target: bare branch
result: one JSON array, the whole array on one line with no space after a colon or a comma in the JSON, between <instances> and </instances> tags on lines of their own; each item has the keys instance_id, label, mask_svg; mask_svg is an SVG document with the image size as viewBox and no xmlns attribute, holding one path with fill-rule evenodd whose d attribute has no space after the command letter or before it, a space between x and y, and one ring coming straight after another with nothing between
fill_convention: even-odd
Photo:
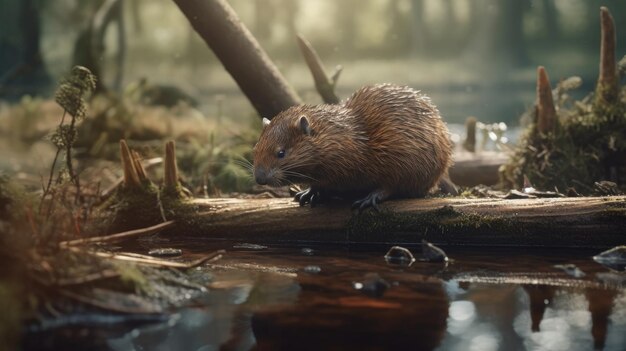
<instances>
[{"instance_id":1,"label":"bare branch","mask_svg":"<svg viewBox=\"0 0 626 351\"><path fill-rule=\"evenodd\" d=\"M597 106L601 104L613 104L618 101L619 93L619 88L616 57L616 37L614 21L612 16L606 7L601 7L601 39L599 75L596 91L596 98L595 102Z\"/></svg>"},{"instance_id":2,"label":"bare branch","mask_svg":"<svg viewBox=\"0 0 626 351\"><path fill-rule=\"evenodd\" d=\"M321 96L325 103L332 104L336 104L340 102L334 91L336 82L342 70L341 66L338 66L333 75L332 81L327 75L323 67L323 65L319 56L310 43L300 35L297 35L297 40L300 50L304 57L313 77L317 91Z\"/></svg>"}]
</instances>

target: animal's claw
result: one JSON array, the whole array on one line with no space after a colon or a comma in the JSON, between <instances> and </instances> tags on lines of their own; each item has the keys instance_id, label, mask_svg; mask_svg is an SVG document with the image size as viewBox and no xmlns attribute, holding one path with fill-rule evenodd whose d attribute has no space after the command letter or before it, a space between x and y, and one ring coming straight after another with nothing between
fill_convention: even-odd
<instances>
[{"instance_id":1,"label":"animal's claw","mask_svg":"<svg viewBox=\"0 0 626 351\"><path fill-rule=\"evenodd\" d=\"M355 201L352 205L352 209L358 209L358 214L370 207L374 209L375 211L380 212L379 203L385 199L384 193L380 191L374 191L368 195L364 198L360 200Z\"/></svg>"},{"instance_id":2,"label":"animal's claw","mask_svg":"<svg viewBox=\"0 0 626 351\"><path fill-rule=\"evenodd\" d=\"M320 191L311 188L298 192L295 196L293 200L298 202L300 206L304 206L308 203L313 207L320 203L322 197Z\"/></svg>"}]
</instances>

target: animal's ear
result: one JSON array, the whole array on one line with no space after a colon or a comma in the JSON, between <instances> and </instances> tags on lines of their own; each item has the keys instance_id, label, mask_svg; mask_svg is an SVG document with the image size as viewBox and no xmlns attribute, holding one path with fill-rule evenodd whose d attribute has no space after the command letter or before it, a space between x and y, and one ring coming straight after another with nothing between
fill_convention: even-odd
<instances>
[{"instance_id":1,"label":"animal's ear","mask_svg":"<svg viewBox=\"0 0 626 351\"><path fill-rule=\"evenodd\" d=\"M299 126L303 134L310 136L311 134L311 129L309 123L309 121L305 115L301 115L299 121Z\"/></svg>"},{"instance_id":2,"label":"animal's ear","mask_svg":"<svg viewBox=\"0 0 626 351\"><path fill-rule=\"evenodd\" d=\"M265 118L264 117L262 121L263 125L263 128L267 127L271 122L269 119Z\"/></svg>"}]
</instances>

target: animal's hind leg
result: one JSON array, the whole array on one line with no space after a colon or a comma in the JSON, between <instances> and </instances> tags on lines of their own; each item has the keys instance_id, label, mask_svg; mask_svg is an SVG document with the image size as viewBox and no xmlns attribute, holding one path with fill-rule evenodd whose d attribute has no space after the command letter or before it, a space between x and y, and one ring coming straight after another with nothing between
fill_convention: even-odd
<instances>
[{"instance_id":1,"label":"animal's hind leg","mask_svg":"<svg viewBox=\"0 0 626 351\"><path fill-rule=\"evenodd\" d=\"M388 190L378 189L373 191L363 199L355 201L352 205L352 209L358 208L359 212L360 212L370 207L374 208L376 211L380 211L380 208L378 206L381 202L389 198L391 194Z\"/></svg>"}]
</instances>

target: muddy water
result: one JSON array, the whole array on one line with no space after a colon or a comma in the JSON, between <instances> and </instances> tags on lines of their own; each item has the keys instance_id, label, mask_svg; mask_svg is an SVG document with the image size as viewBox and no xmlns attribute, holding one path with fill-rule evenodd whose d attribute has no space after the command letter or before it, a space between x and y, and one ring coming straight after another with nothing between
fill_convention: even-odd
<instances>
[{"instance_id":1,"label":"muddy water","mask_svg":"<svg viewBox=\"0 0 626 351\"><path fill-rule=\"evenodd\" d=\"M229 243L194 242L191 246L188 241L184 244L166 243L170 246L182 248L187 259L218 249L229 250L222 260L197 269L211 277L208 293L190 299L189 306L175 311L167 321L145 325L129 325L74 331L71 336L57 335L47 344L55 349L64 349L71 344L71 349L136 350L241 350L251 349L272 350L349 350L386 349L441 350L590 350L597 348L608 350L626 350L626 275L612 272L592 261L590 257L598 251L568 250L489 249L445 248L452 260L449 264L416 262L410 266L389 264L382 258L388 247L361 248L312 246L302 247L259 247ZM553 265L574 263L585 276L576 278ZM419 247L409 247L418 257ZM133 248L140 252L149 247Z\"/></svg>"}]
</instances>

